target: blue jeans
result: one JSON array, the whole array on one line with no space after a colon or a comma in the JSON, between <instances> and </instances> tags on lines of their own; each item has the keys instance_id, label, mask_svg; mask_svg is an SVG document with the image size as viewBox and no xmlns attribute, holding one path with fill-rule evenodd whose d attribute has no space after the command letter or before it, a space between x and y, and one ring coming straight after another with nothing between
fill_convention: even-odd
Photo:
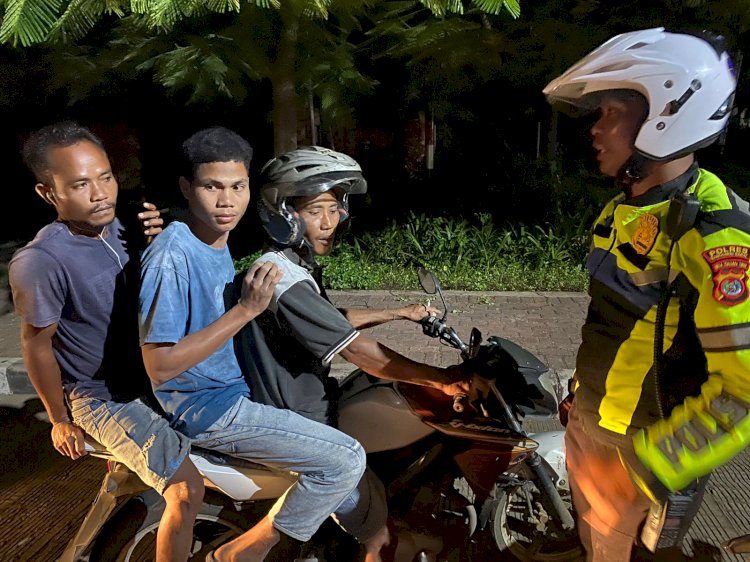
<instances>
[{"instance_id":1,"label":"blue jeans","mask_svg":"<svg viewBox=\"0 0 750 562\"><path fill-rule=\"evenodd\" d=\"M273 524L278 530L300 541L308 541L326 518L330 516L355 489L365 469L366 458L364 450L356 440L333 428L310 420L290 411L256 403L242 396L228 411L205 431L191 439L195 445L252 461L275 469L297 473L298 479L270 510Z\"/></svg>"}]
</instances>

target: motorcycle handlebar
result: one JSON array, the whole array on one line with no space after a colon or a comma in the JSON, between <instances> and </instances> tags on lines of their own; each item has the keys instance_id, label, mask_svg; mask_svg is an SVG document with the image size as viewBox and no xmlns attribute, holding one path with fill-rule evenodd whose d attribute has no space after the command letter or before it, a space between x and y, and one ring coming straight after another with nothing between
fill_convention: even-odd
<instances>
[{"instance_id":1,"label":"motorcycle handlebar","mask_svg":"<svg viewBox=\"0 0 750 562\"><path fill-rule=\"evenodd\" d=\"M438 338L464 353L468 353L468 346L463 343L453 328L449 327L443 320L433 316L429 316L419 321L423 329L423 333L429 336Z\"/></svg>"}]
</instances>

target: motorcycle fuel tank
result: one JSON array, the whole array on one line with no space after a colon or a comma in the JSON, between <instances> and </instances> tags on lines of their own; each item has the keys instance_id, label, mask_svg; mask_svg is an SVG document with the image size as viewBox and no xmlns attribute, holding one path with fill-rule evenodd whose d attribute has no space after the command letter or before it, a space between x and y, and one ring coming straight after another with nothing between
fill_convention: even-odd
<instances>
[{"instance_id":1,"label":"motorcycle fuel tank","mask_svg":"<svg viewBox=\"0 0 750 562\"><path fill-rule=\"evenodd\" d=\"M339 403L339 429L358 440L362 445L367 453L373 453L406 447L432 433L434 429L425 424L415 413L401 394L395 389L394 384L371 376L359 371L346 379L342 385L342 396Z\"/></svg>"}]
</instances>

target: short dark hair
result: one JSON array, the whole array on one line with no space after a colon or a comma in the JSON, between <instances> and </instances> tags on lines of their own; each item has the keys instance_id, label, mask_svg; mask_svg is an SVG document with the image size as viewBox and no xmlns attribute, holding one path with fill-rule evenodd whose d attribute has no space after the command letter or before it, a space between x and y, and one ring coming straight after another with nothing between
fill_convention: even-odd
<instances>
[{"instance_id":1,"label":"short dark hair","mask_svg":"<svg viewBox=\"0 0 750 562\"><path fill-rule=\"evenodd\" d=\"M50 173L48 158L49 149L53 147L67 147L83 141L92 142L106 152L102 141L87 128L80 125L74 121L61 121L41 128L32 133L23 145L22 152L23 161L35 177L37 181L41 183L50 184L52 180Z\"/></svg>"},{"instance_id":2,"label":"short dark hair","mask_svg":"<svg viewBox=\"0 0 750 562\"><path fill-rule=\"evenodd\" d=\"M180 167L180 175L191 181L200 165L217 162L242 162L249 173L253 150L247 141L232 130L219 126L215 126L198 131L185 140L182 146L182 159Z\"/></svg>"}]
</instances>

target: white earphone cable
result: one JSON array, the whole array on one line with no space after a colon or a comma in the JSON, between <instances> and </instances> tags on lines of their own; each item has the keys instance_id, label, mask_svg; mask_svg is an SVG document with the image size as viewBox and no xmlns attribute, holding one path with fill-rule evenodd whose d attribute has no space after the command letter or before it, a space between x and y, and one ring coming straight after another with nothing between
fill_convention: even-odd
<instances>
[{"instance_id":1,"label":"white earphone cable","mask_svg":"<svg viewBox=\"0 0 750 562\"><path fill-rule=\"evenodd\" d=\"M121 270L123 270L123 266L119 254L115 250L103 237L99 232L98 237L105 246L111 251L115 258ZM106 232L106 228L102 232Z\"/></svg>"}]
</instances>

